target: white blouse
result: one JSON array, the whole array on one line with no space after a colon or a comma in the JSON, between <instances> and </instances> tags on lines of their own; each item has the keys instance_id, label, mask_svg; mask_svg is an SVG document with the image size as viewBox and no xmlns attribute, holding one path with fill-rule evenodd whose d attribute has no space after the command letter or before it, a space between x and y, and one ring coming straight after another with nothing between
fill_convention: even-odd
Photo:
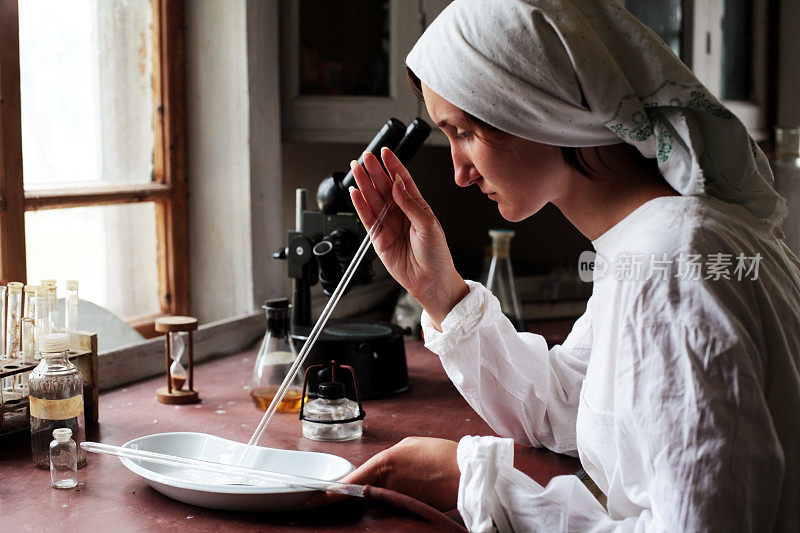
<instances>
[{"instance_id":1,"label":"white blouse","mask_svg":"<svg viewBox=\"0 0 800 533\"><path fill-rule=\"evenodd\" d=\"M447 374L468 402L501 437L465 437L458 445L458 459L461 475L457 506L470 530L561 531L649 530L663 531L800 530L800 274L794 258L763 224L740 207L709 198L676 196L648 201L592 243L608 268L603 278L597 271L586 313L578 319L564 344L548 349L541 335L515 332L493 295L478 283L468 282L471 291L448 315L437 332L427 314L422 314L426 346L439 355ZM556 476L545 488L513 468L512 440L579 457L584 468L608 498L605 510L575 476Z\"/></svg>"}]
</instances>

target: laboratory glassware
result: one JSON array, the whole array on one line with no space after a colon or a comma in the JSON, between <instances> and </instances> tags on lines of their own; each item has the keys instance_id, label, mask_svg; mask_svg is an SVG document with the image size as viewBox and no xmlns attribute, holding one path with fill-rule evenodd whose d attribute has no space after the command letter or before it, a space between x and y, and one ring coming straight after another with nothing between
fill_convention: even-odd
<instances>
[{"instance_id":1,"label":"laboratory glassware","mask_svg":"<svg viewBox=\"0 0 800 533\"><path fill-rule=\"evenodd\" d=\"M21 344L21 317L22 319L23 284L18 282L10 282L8 288L5 340L5 358L20 358ZM6 399L15 399L19 397L13 393L22 387L21 375L15 375L4 379L3 387L7 393Z\"/></svg>"},{"instance_id":2,"label":"laboratory glassware","mask_svg":"<svg viewBox=\"0 0 800 533\"><path fill-rule=\"evenodd\" d=\"M36 289L35 308L35 331L34 335L35 345L35 357L40 359L39 339L46 334L52 333L50 318L49 314L50 310L49 295L49 291L48 287L39 285Z\"/></svg>"},{"instance_id":3,"label":"laboratory glassware","mask_svg":"<svg viewBox=\"0 0 800 533\"><path fill-rule=\"evenodd\" d=\"M356 402L346 397L344 384L340 382L323 382L318 387L318 398L305 403L301 415L303 436L311 440L326 441L344 441L351 440L361 437L363 417L361 406Z\"/></svg>"},{"instance_id":4,"label":"laboratory glassware","mask_svg":"<svg viewBox=\"0 0 800 533\"><path fill-rule=\"evenodd\" d=\"M278 392L281 385L288 375L290 370L297 359L297 354L290 337L290 311L291 307L287 298L280 298L267 301L263 307L266 311L267 323L267 330L255 362L250 382L250 396L254 403L261 409L266 410ZM277 410L290 412L298 410L301 402L302 381L297 373L290 383L286 393L278 405Z\"/></svg>"},{"instance_id":5,"label":"laboratory glassware","mask_svg":"<svg viewBox=\"0 0 800 533\"><path fill-rule=\"evenodd\" d=\"M76 443L72 438L72 430L68 428L59 428L52 431L53 439L49 446L51 481L51 487L58 489L69 489L77 486L78 450Z\"/></svg>"},{"instance_id":6,"label":"laboratory glassware","mask_svg":"<svg viewBox=\"0 0 800 533\"><path fill-rule=\"evenodd\" d=\"M391 197L384 205L377 217L365 236L344 273L341 280L331 296L311 331L298 356L278 390L250 439L247 447L236 464L241 465L247 458L260 439L275 412L289 389L293 384L301 366L316 342L319 335L322 331L364 256L372 244L372 240L380 229L386 215L395 204ZM395 179L400 178L397 173Z\"/></svg>"},{"instance_id":7,"label":"laboratory glassware","mask_svg":"<svg viewBox=\"0 0 800 533\"><path fill-rule=\"evenodd\" d=\"M0 355L5 356L5 334L6 328L5 326L6 314L7 286L0 286ZM2 387L2 383L0 383L0 390Z\"/></svg>"},{"instance_id":8,"label":"laboratory glassware","mask_svg":"<svg viewBox=\"0 0 800 533\"><path fill-rule=\"evenodd\" d=\"M67 280L66 285L67 285L66 308L65 329L69 336L69 347L71 351L75 351L79 350L78 332L79 328L78 323L79 310L78 287L78 280Z\"/></svg>"},{"instance_id":9,"label":"laboratory glassware","mask_svg":"<svg viewBox=\"0 0 800 533\"><path fill-rule=\"evenodd\" d=\"M776 191L788 201L788 213L782 225L785 243L796 255L800 255L800 126L792 127L777 126L774 130L775 136L775 150L770 162L774 174Z\"/></svg>"},{"instance_id":10,"label":"laboratory glassware","mask_svg":"<svg viewBox=\"0 0 800 533\"><path fill-rule=\"evenodd\" d=\"M501 310L509 319L517 331L525 331L523 314L516 288L510 255L510 242L514 235L512 230L492 229L488 231L492 241L492 255L486 278L482 280L487 289L491 291L500 302Z\"/></svg>"},{"instance_id":11,"label":"laboratory glassware","mask_svg":"<svg viewBox=\"0 0 800 533\"><path fill-rule=\"evenodd\" d=\"M62 329L59 324L56 324L57 306L57 286L55 280L47 280L46 286L48 290L49 312L49 326L51 332L60 332Z\"/></svg>"},{"instance_id":12,"label":"laboratory glassware","mask_svg":"<svg viewBox=\"0 0 800 533\"><path fill-rule=\"evenodd\" d=\"M84 438L83 378L79 369L68 360L68 336L63 333L46 333L39 337L38 342L42 360L29 376L29 404L32 456L35 467L49 469L49 447L52 431L59 428L70 428L76 442L82 442ZM84 466L86 462L85 450L78 449L78 467Z\"/></svg>"},{"instance_id":13,"label":"laboratory glassware","mask_svg":"<svg viewBox=\"0 0 800 533\"><path fill-rule=\"evenodd\" d=\"M33 285L26 285L24 288L24 302L23 317L35 318L35 298L36 290L37 286Z\"/></svg>"},{"instance_id":14,"label":"laboratory glassware","mask_svg":"<svg viewBox=\"0 0 800 533\"><path fill-rule=\"evenodd\" d=\"M22 294L23 284L18 282L12 282L8 284L8 294L6 320L6 336L5 357L10 358L16 358L21 350L20 333L20 323L22 316Z\"/></svg>"}]
</instances>

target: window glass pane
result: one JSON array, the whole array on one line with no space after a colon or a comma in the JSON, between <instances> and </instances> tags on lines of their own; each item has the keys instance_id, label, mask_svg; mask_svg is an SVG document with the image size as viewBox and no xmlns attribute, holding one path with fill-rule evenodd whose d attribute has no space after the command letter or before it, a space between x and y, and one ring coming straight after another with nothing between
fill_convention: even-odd
<instances>
[{"instance_id":1,"label":"window glass pane","mask_svg":"<svg viewBox=\"0 0 800 533\"><path fill-rule=\"evenodd\" d=\"M139 317L159 312L155 203L144 203L26 212L25 219L28 281L36 284L42 279L57 279L60 285L59 296L63 296L64 279L76 279L80 281L79 292L80 297L102 306L124 319Z\"/></svg>"},{"instance_id":2,"label":"window glass pane","mask_svg":"<svg viewBox=\"0 0 800 533\"><path fill-rule=\"evenodd\" d=\"M26 189L81 184L104 185L114 183L135 183L152 181L153 121L151 10L149 0L24 0L19 3L21 106L24 179Z\"/></svg>"},{"instance_id":3,"label":"window glass pane","mask_svg":"<svg viewBox=\"0 0 800 533\"><path fill-rule=\"evenodd\" d=\"M303 0L299 3L300 15L300 95L337 94L359 96L389 96L389 0L349 0L345 2L332 2L328 0Z\"/></svg>"},{"instance_id":4,"label":"window glass pane","mask_svg":"<svg viewBox=\"0 0 800 533\"><path fill-rule=\"evenodd\" d=\"M752 0L726 0L723 4L722 33L722 65L721 96L723 100L753 100L753 23Z\"/></svg>"},{"instance_id":5,"label":"window glass pane","mask_svg":"<svg viewBox=\"0 0 800 533\"><path fill-rule=\"evenodd\" d=\"M682 49L681 45L682 35L682 0L663 0L656 2L649 0L625 0L625 7L638 19L659 35L677 56L681 57Z\"/></svg>"}]
</instances>

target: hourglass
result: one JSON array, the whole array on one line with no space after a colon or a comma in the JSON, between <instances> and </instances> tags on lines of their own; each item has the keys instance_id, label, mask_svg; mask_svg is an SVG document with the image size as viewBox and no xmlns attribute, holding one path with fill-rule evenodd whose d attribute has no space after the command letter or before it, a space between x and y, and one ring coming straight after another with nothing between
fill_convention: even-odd
<instances>
[{"instance_id":1,"label":"hourglass","mask_svg":"<svg viewBox=\"0 0 800 533\"><path fill-rule=\"evenodd\" d=\"M193 331L197 329L197 318L181 316L172 316L157 319L155 323L155 331L165 333L165 352L167 379L167 386L157 389L157 398L159 402L169 404L183 404L196 403L200 401L198 393L193 386ZM188 374L182 363L183 355L188 347Z\"/></svg>"}]
</instances>

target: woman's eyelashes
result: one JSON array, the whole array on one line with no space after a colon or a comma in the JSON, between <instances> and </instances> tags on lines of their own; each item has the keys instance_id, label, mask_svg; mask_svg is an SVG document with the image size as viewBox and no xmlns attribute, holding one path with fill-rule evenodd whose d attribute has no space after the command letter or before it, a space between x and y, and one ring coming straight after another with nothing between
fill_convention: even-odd
<instances>
[{"instance_id":1,"label":"woman's eyelashes","mask_svg":"<svg viewBox=\"0 0 800 533\"><path fill-rule=\"evenodd\" d=\"M459 132L457 130L456 134L456 138L459 139L463 139L469 137L472 133L471 131L467 131Z\"/></svg>"}]
</instances>

